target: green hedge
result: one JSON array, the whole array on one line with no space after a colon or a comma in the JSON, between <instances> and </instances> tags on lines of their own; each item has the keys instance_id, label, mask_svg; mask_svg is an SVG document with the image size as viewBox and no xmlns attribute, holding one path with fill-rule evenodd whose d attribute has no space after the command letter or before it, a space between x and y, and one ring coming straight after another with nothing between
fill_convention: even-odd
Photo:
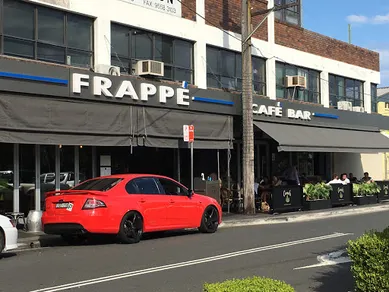
<instances>
[{"instance_id":1,"label":"green hedge","mask_svg":"<svg viewBox=\"0 0 389 292\"><path fill-rule=\"evenodd\" d=\"M289 285L281 281L266 278L256 277L249 277L251 278L229 280L219 283L205 284L203 292L295 292L295 290Z\"/></svg>"},{"instance_id":2,"label":"green hedge","mask_svg":"<svg viewBox=\"0 0 389 292\"><path fill-rule=\"evenodd\" d=\"M353 241L349 241L348 246L348 253L353 263L351 269L355 282L355 287L357 292L385 292L389 291L389 228L386 228L383 232L371 231L365 234L359 238Z\"/></svg>"}]
</instances>

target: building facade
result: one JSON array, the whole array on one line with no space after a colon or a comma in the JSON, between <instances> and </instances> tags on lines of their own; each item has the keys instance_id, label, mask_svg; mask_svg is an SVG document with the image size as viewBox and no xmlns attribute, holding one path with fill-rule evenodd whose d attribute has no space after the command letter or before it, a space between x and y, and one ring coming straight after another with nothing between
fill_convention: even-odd
<instances>
[{"instance_id":1,"label":"building facade","mask_svg":"<svg viewBox=\"0 0 389 292\"><path fill-rule=\"evenodd\" d=\"M0 173L8 188L0 198L3 205L0 209L26 212L30 209L41 209L42 193L48 190L67 188L84 179L106 174L125 172L153 172L172 176L189 184L188 145L182 141L182 125L195 124L195 176L214 172L226 182L227 187L240 186L241 178L241 79L240 0L111 0L108 6L105 0L40 0L32 1L0 0L1 10L0 76L1 142L2 154ZM255 139L256 177L279 175L290 162L298 164L301 173L328 178L332 172L352 172L358 177L368 170L375 179L382 179L382 171L378 172L371 162L389 149L389 140L379 132L386 129L389 118L369 113L377 111L377 86L380 82L379 54L304 29L300 3L296 7L271 13L255 34L252 42ZM164 74L161 78L137 76L136 64L140 59L163 62ZM253 12L284 4L284 0L252 1ZM302 76L307 84L302 89L286 85L286 76ZM357 112L336 109L339 101L348 101ZM253 16L253 26L262 21L263 15Z\"/></svg>"}]
</instances>

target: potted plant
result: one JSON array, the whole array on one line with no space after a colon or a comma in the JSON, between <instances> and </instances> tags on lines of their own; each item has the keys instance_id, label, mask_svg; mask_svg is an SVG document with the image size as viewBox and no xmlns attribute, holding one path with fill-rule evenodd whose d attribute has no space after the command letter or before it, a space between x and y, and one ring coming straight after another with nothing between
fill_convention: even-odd
<instances>
[{"instance_id":1,"label":"potted plant","mask_svg":"<svg viewBox=\"0 0 389 292\"><path fill-rule=\"evenodd\" d=\"M305 199L304 202L304 209L307 210L315 210L331 208L330 192L332 191L332 186L321 182L322 183L312 184L306 184L303 189L303 195Z\"/></svg>"},{"instance_id":2,"label":"potted plant","mask_svg":"<svg viewBox=\"0 0 389 292\"><path fill-rule=\"evenodd\" d=\"M353 184L354 203L358 205L374 204L377 203L377 195L380 193L381 189L376 182L372 181L368 181L370 182L366 182L358 184Z\"/></svg>"}]
</instances>

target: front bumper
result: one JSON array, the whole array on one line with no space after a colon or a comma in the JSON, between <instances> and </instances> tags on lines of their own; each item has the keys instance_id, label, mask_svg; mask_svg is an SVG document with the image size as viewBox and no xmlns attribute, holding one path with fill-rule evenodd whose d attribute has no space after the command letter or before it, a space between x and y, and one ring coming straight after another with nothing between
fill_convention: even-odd
<instances>
[{"instance_id":1,"label":"front bumper","mask_svg":"<svg viewBox=\"0 0 389 292\"><path fill-rule=\"evenodd\" d=\"M15 249L18 247L17 240L18 242L18 232L16 228L12 227L13 228L4 228L5 240L5 246L4 251Z\"/></svg>"}]
</instances>

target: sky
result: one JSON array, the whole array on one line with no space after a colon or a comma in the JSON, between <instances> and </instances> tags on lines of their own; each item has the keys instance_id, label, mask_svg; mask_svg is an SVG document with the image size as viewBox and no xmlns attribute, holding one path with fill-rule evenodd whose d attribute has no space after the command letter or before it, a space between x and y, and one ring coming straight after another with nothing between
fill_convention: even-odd
<instances>
[{"instance_id":1,"label":"sky","mask_svg":"<svg viewBox=\"0 0 389 292\"><path fill-rule=\"evenodd\" d=\"M348 25L350 22L352 29L352 44L380 52L381 79L381 83L378 87L389 86L389 0L327 0L323 1L313 0L303 0L303 27L307 29L344 41L348 42Z\"/></svg>"}]
</instances>

